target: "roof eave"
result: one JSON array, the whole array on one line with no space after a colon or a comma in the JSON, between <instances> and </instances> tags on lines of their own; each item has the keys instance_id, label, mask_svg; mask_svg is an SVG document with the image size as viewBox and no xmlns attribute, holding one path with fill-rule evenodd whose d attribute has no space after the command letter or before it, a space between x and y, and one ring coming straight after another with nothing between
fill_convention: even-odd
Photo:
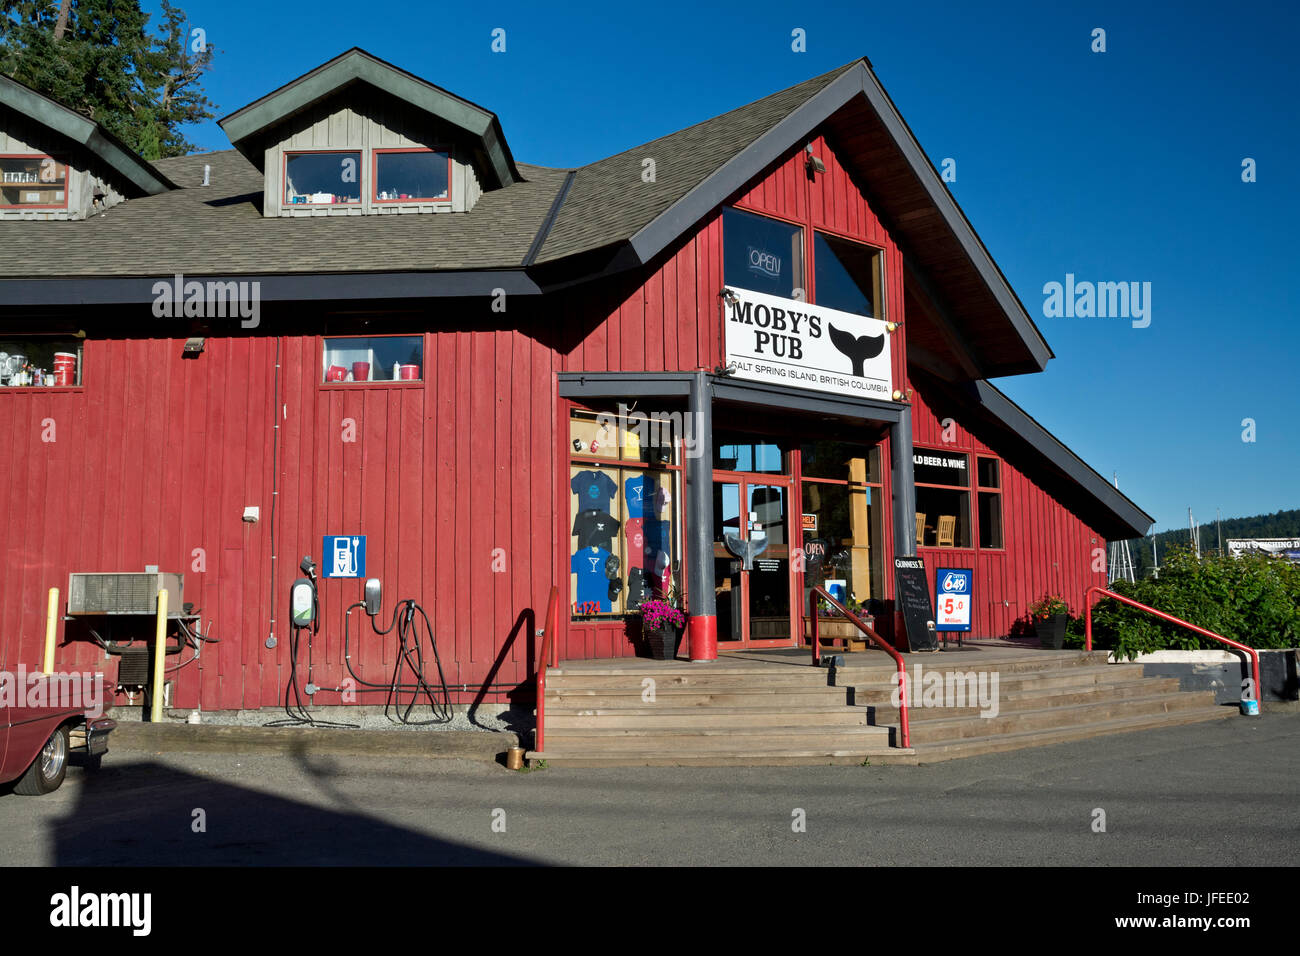
<instances>
[{"instance_id":1,"label":"roof eave","mask_svg":"<svg viewBox=\"0 0 1300 956\"><path fill-rule=\"evenodd\" d=\"M352 48L341 55L221 119L219 123L235 147L260 169L263 162L260 146L260 133L354 83L361 82L388 93L467 131L481 140L492 173L500 186L522 181L495 114L423 80L358 48Z\"/></svg>"},{"instance_id":2,"label":"roof eave","mask_svg":"<svg viewBox=\"0 0 1300 956\"><path fill-rule=\"evenodd\" d=\"M1026 441L1037 451L1089 495L1135 538L1144 536L1155 520L1104 478L991 383L981 380L973 383L981 405L995 418Z\"/></svg>"},{"instance_id":3,"label":"roof eave","mask_svg":"<svg viewBox=\"0 0 1300 956\"><path fill-rule=\"evenodd\" d=\"M879 117L992 296L1025 349L1025 357L1004 366L988 367L988 374L1013 374L1042 371L1054 354L951 195L871 69L860 60L747 146L630 238L629 244L641 265L649 262L671 243L845 105L861 94Z\"/></svg>"},{"instance_id":4,"label":"roof eave","mask_svg":"<svg viewBox=\"0 0 1300 956\"><path fill-rule=\"evenodd\" d=\"M97 123L85 117L9 77L0 76L0 103L61 135L101 159L108 167L147 195L156 195L178 187Z\"/></svg>"}]
</instances>

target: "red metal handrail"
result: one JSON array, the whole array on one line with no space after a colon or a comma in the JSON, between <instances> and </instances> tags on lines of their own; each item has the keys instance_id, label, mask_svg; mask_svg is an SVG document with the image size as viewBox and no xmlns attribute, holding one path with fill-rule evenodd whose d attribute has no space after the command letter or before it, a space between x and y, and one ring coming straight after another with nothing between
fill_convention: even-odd
<instances>
[{"instance_id":1,"label":"red metal handrail","mask_svg":"<svg viewBox=\"0 0 1300 956\"><path fill-rule=\"evenodd\" d=\"M1185 627L1201 635L1221 642L1249 654L1251 659L1254 683L1254 699L1258 700L1262 691L1260 680L1259 656L1257 650L1218 634L1099 586L1090 587L1085 596L1085 642L1086 650L1092 652L1092 594L1096 592L1154 615L1162 619Z\"/></svg>"},{"instance_id":2,"label":"red metal handrail","mask_svg":"<svg viewBox=\"0 0 1300 956\"><path fill-rule=\"evenodd\" d=\"M558 587L553 586L550 591L543 626L537 633L543 637L536 673L536 727L534 751L544 752L545 694L547 668L558 666L558 647L555 640L555 634L558 627Z\"/></svg>"},{"instance_id":3,"label":"red metal handrail","mask_svg":"<svg viewBox=\"0 0 1300 956\"><path fill-rule=\"evenodd\" d=\"M813 659L814 667L820 663L820 649L817 606L815 602L815 597L820 596L890 655L895 661L898 669L900 693L900 722L901 744L904 749L910 748L910 736L907 703L907 675L906 666L901 654L870 627L862 621L822 587L815 586L811 588L812 612L813 610L811 631Z\"/></svg>"}]
</instances>

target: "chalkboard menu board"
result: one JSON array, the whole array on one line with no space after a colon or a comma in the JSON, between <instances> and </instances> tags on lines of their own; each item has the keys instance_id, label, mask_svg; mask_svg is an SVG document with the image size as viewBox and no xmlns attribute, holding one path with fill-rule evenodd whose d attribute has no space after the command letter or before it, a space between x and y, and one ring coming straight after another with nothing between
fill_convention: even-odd
<instances>
[{"instance_id":1,"label":"chalkboard menu board","mask_svg":"<svg viewBox=\"0 0 1300 956\"><path fill-rule=\"evenodd\" d=\"M898 607L904 618L907 642L909 651L933 651L938 649L938 636L935 629L935 617L923 557L896 557L894 561Z\"/></svg>"}]
</instances>

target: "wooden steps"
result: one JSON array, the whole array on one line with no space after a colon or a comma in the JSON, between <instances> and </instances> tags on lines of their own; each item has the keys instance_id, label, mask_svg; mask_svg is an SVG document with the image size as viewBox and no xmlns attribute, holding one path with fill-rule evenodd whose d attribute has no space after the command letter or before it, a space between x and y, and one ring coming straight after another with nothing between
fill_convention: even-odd
<instances>
[{"instance_id":1,"label":"wooden steps","mask_svg":"<svg viewBox=\"0 0 1300 956\"><path fill-rule=\"evenodd\" d=\"M867 708L848 706L849 689L828 685L828 671L820 668L725 660L708 664L680 662L569 662L547 674L546 751L529 753L529 759L565 766L673 765L729 766L822 764L833 763L860 764L870 756L893 752L890 727L869 725Z\"/></svg>"},{"instance_id":2,"label":"wooden steps","mask_svg":"<svg viewBox=\"0 0 1300 956\"><path fill-rule=\"evenodd\" d=\"M1143 677L1141 665L1108 665L1105 653L1005 651L908 656L909 683L914 682L918 667L926 674L983 673L987 692L997 676L996 712L985 716L975 696L960 706L909 706L911 750L899 748L898 710L893 706L895 667L883 654L874 660L852 657L836 669L810 667L806 662L730 655L710 664L637 660L572 661L548 672L545 752L529 752L528 759L561 766L689 765L708 766L893 763L924 763L1221 718L1233 715L1236 709L1215 706L1213 693L1180 693L1176 678Z\"/></svg>"}]
</instances>

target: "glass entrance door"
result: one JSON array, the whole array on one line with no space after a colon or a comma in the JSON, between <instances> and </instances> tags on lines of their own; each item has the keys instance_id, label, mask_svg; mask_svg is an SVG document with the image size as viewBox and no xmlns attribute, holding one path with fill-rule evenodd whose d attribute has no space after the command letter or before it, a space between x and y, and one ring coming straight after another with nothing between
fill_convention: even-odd
<instances>
[{"instance_id":1,"label":"glass entrance door","mask_svg":"<svg viewBox=\"0 0 1300 956\"><path fill-rule=\"evenodd\" d=\"M790 558L790 480L763 476L715 479L713 549L719 641L734 646L790 646L795 639L792 610L793 588Z\"/></svg>"}]
</instances>

